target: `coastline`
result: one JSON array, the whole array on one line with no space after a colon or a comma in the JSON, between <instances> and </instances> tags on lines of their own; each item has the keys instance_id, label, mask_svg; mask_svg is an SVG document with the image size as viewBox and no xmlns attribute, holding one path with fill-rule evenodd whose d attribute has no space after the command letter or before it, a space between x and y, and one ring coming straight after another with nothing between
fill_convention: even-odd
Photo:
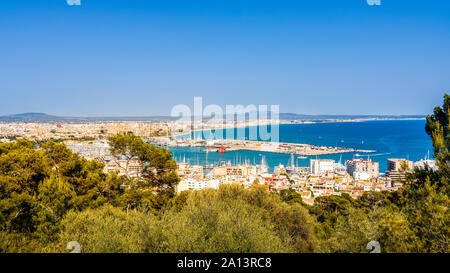
<instances>
[{"instance_id":1,"label":"coastline","mask_svg":"<svg viewBox=\"0 0 450 273\"><path fill-rule=\"evenodd\" d=\"M320 124L341 123L349 123L353 122L358 123L374 121L394 121L417 120L424 120L427 118L369 118L365 119L361 118L359 119L332 119L320 121L291 120L282 120L278 123L274 123L273 125L290 125L313 124ZM192 133L205 132L213 130L224 130L233 128L238 129L243 129L252 127L257 126L266 126L271 124L240 124L237 126L223 126L222 128L218 127L214 127L205 129L197 129L182 133L169 136L165 136L153 137L154 138L176 138L186 136L186 137L192 134Z\"/></svg>"}]
</instances>

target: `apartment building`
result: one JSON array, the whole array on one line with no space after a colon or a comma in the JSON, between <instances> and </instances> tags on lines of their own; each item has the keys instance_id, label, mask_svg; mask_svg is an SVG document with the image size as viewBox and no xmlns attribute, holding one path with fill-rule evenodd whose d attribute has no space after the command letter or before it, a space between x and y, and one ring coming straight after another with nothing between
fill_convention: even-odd
<instances>
[{"instance_id":1,"label":"apartment building","mask_svg":"<svg viewBox=\"0 0 450 273\"><path fill-rule=\"evenodd\" d=\"M310 160L310 173L314 175L318 175L323 174L329 172L333 172L335 167L335 163L334 160L326 159L314 159Z\"/></svg>"},{"instance_id":2,"label":"apartment building","mask_svg":"<svg viewBox=\"0 0 450 273\"><path fill-rule=\"evenodd\" d=\"M363 159L353 159L347 161L347 173L351 175L355 180L364 180L372 178L377 178L379 175L379 163L374 161Z\"/></svg>"},{"instance_id":3,"label":"apartment building","mask_svg":"<svg viewBox=\"0 0 450 273\"><path fill-rule=\"evenodd\" d=\"M223 166L218 166L214 167L213 172L216 177L233 176L246 176L244 177L251 176L256 176L257 174L257 166L247 165L229 166L225 165Z\"/></svg>"}]
</instances>

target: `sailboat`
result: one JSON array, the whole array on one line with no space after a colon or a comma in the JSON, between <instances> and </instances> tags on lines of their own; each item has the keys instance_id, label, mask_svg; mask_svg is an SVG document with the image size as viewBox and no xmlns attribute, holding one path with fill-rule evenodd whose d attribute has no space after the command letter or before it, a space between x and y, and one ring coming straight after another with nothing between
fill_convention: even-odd
<instances>
[{"instance_id":1,"label":"sailboat","mask_svg":"<svg viewBox=\"0 0 450 273\"><path fill-rule=\"evenodd\" d=\"M290 173L295 171L295 161L294 154L291 154L290 158L288 162L288 164L286 168L286 170L289 174Z\"/></svg>"},{"instance_id":2,"label":"sailboat","mask_svg":"<svg viewBox=\"0 0 450 273\"><path fill-rule=\"evenodd\" d=\"M288 162L288 166L293 167L294 167L295 163L294 155L292 153Z\"/></svg>"},{"instance_id":3,"label":"sailboat","mask_svg":"<svg viewBox=\"0 0 450 273\"><path fill-rule=\"evenodd\" d=\"M266 160L265 156L262 156L260 165L259 166L259 171L261 174L268 173L269 169L269 167L266 161Z\"/></svg>"}]
</instances>

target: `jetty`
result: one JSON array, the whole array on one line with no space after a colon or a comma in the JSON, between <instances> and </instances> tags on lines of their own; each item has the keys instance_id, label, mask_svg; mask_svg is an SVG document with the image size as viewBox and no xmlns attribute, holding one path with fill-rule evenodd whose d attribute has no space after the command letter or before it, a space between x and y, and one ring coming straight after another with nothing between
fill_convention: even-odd
<instances>
[{"instance_id":1,"label":"jetty","mask_svg":"<svg viewBox=\"0 0 450 273\"><path fill-rule=\"evenodd\" d=\"M231 151L250 151L267 152L289 154L304 156L310 156L347 153L373 153L377 150L369 150L350 148L322 146L318 146L307 144L294 143L276 142L252 141L250 140L229 140L225 139L217 140L202 140L199 139L195 140L184 140L168 141L159 144L175 147L205 147L201 151L224 153Z\"/></svg>"}]
</instances>

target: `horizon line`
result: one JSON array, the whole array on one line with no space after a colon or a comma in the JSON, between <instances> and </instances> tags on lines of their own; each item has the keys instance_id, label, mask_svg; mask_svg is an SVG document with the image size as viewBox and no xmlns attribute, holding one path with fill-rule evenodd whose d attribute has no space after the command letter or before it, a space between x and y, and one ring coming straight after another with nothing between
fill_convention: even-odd
<instances>
[{"instance_id":1,"label":"horizon line","mask_svg":"<svg viewBox=\"0 0 450 273\"><path fill-rule=\"evenodd\" d=\"M9 114L4 114L0 115L1 118L10 117L31 116L29 117L38 116L46 117L69 118L140 118L161 117L176 118L179 116L175 116L160 114L138 115L75 115L66 115L50 114L42 112L21 112L23 113ZM429 114L308 114L288 112L280 112L279 115L286 115L307 116L311 117L320 116L336 116L353 117L357 116L362 117L375 117L373 116L382 117L409 117L413 116L418 117L425 117ZM270 111L266 112L270 114ZM249 112L245 112L246 115ZM201 115L205 117L207 115Z\"/></svg>"}]
</instances>

